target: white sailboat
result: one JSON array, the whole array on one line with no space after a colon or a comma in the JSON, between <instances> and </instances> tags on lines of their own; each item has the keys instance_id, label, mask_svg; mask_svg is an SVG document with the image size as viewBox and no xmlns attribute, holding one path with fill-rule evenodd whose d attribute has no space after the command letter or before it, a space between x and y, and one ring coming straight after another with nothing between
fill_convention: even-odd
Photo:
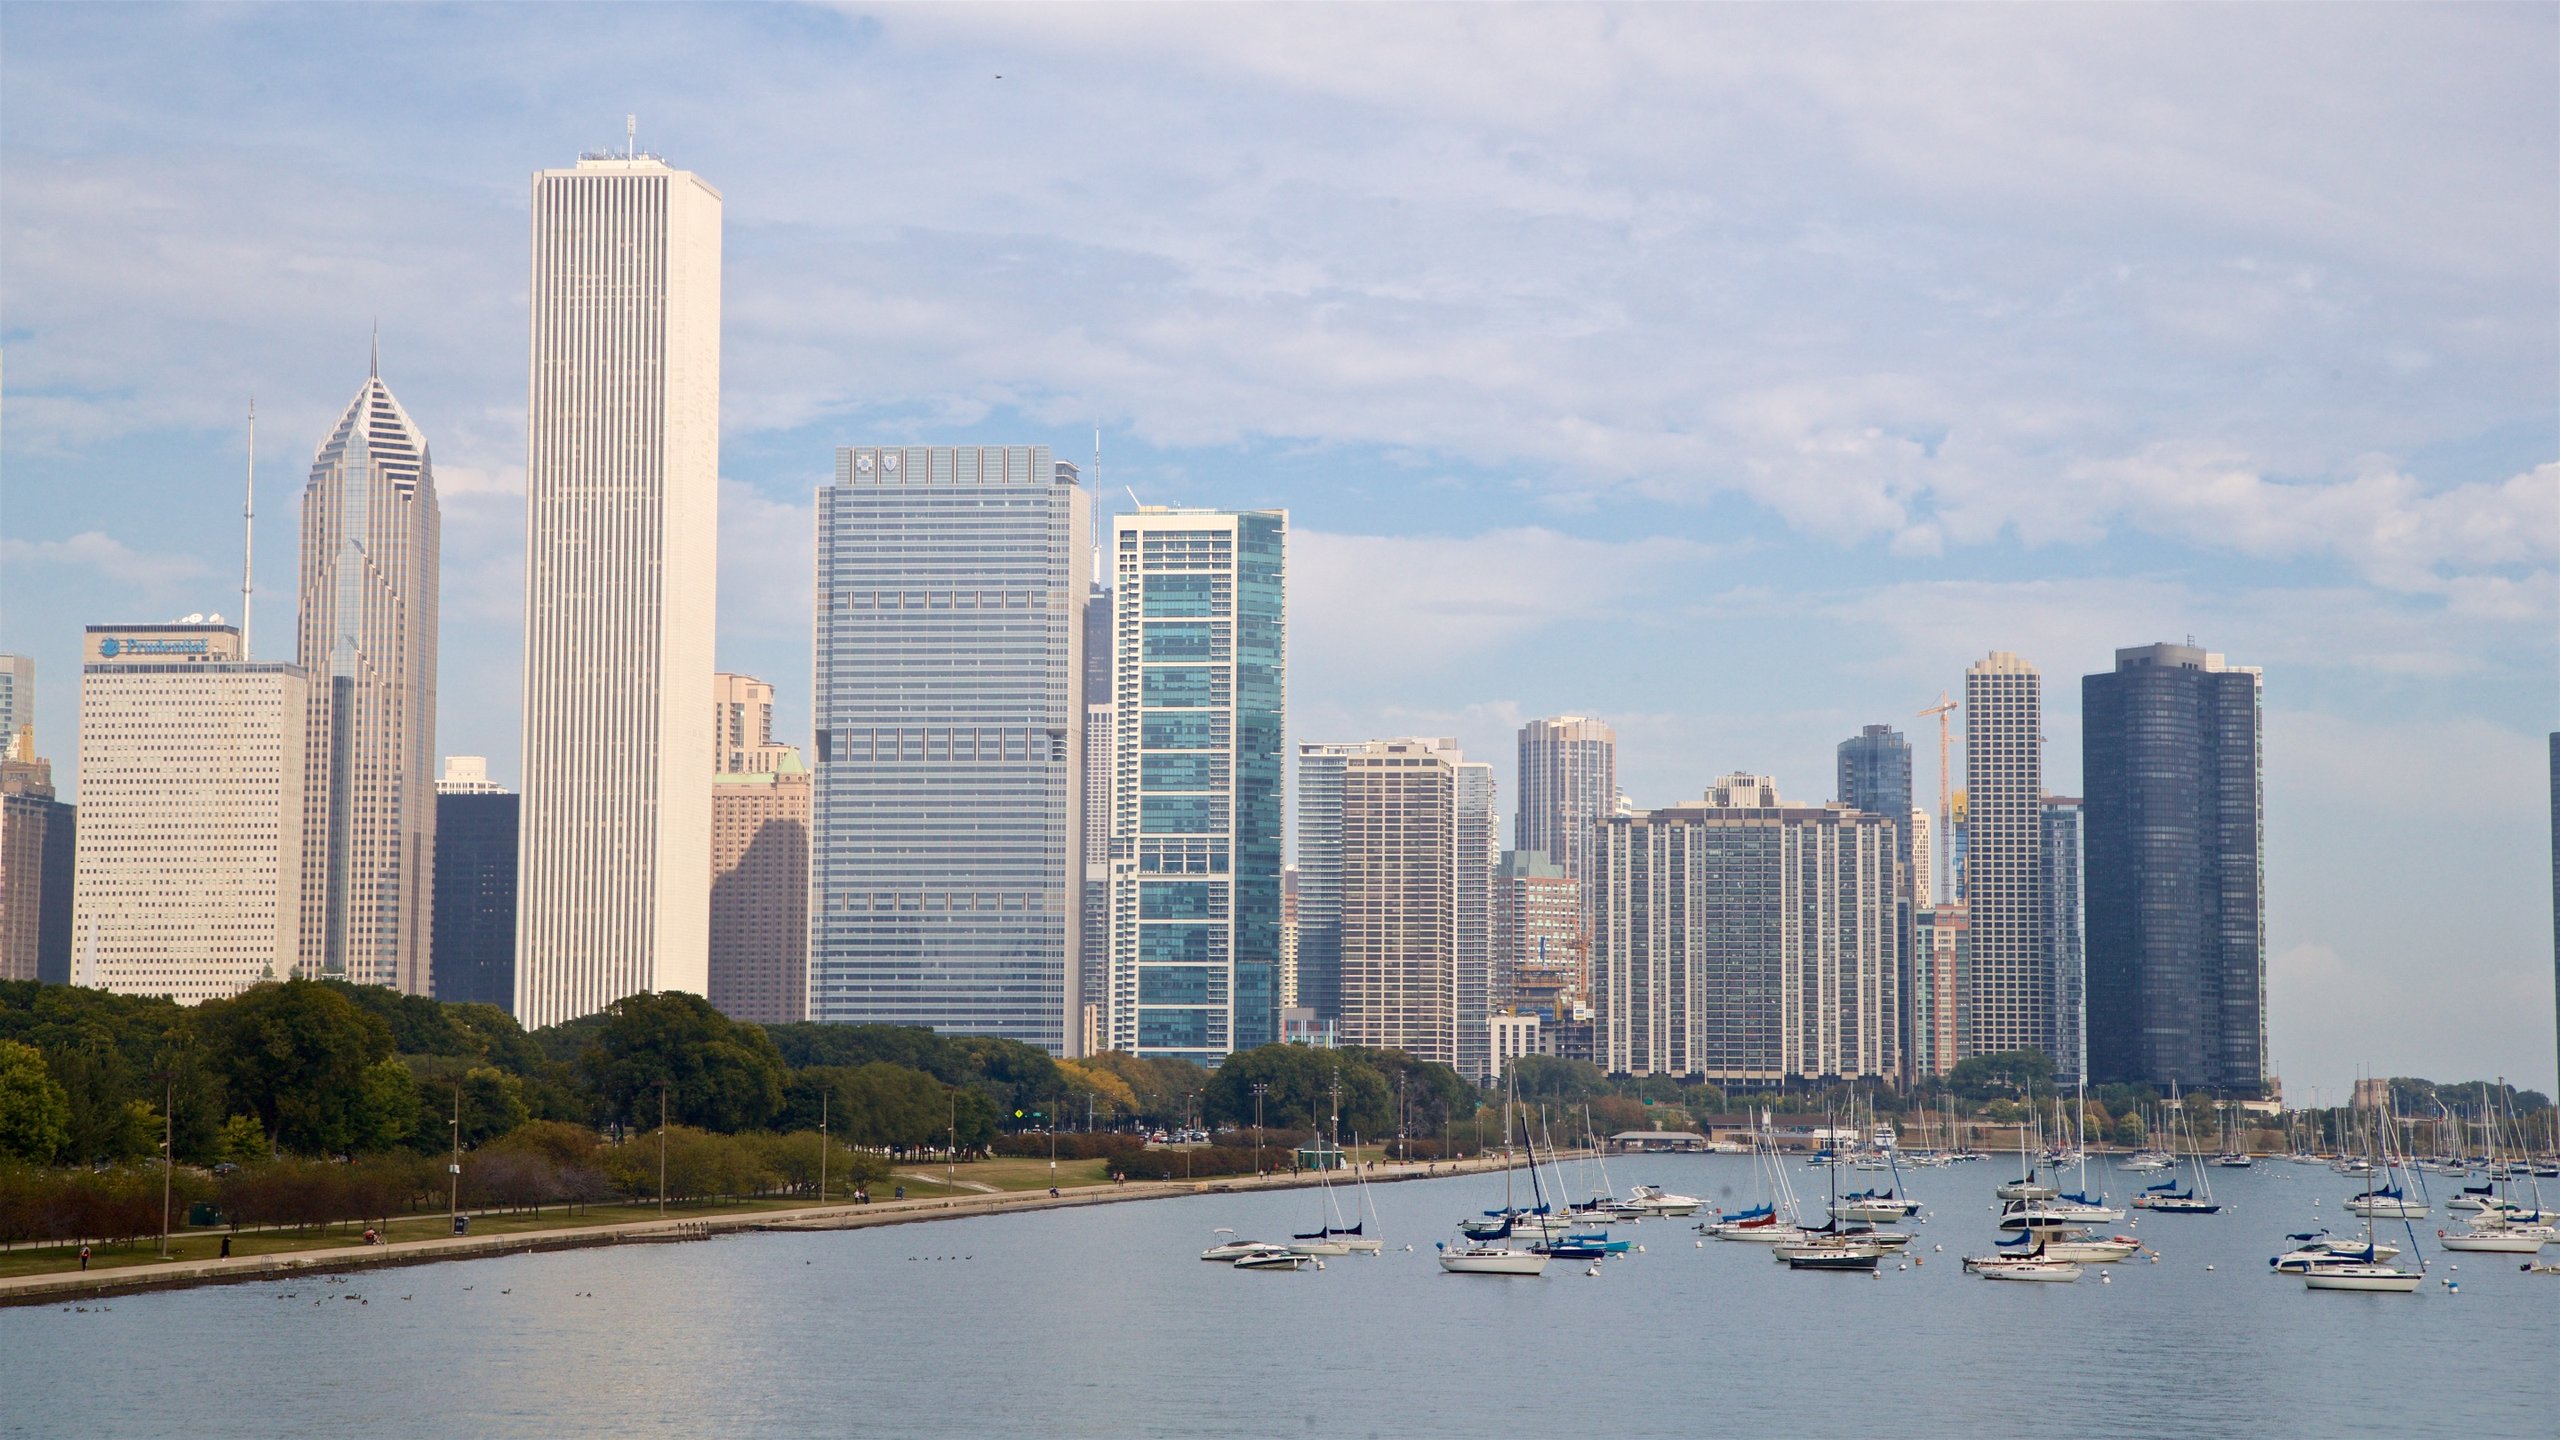
<instances>
[{"instance_id":1,"label":"white sailboat","mask_svg":"<svg viewBox=\"0 0 2560 1440\"><path fill-rule=\"evenodd\" d=\"M2419 1271L2409 1271L2381 1263L2374 1249L2374 1210L2363 1210L2367 1259L2341 1264L2312 1264L2302 1272L2306 1289L2382 1293L2414 1293L2424 1279L2423 1264ZM2377 1118L2376 1151L2387 1176L2391 1151L2388 1142L2381 1138L2380 1122ZM2413 1248L2416 1242L2413 1230L2410 1235Z\"/></svg>"}]
</instances>

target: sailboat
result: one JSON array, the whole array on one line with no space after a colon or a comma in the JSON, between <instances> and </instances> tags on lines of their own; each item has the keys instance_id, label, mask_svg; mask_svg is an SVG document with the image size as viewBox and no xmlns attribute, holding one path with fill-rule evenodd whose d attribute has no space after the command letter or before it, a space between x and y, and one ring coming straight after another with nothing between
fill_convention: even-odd
<instances>
[{"instance_id":1,"label":"sailboat","mask_svg":"<svg viewBox=\"0 0 2560 1440\"><path fill-rule=\"evenodd\" d=\"M2415 1291L2424 1280L2423 1263L2419 1271L2408 1271L2381 1263L2375 1247L2374 1225L2375 1213L2370 1207L2361 1213L2365 1221L2365 1257L2340 1264L2311 1263L2302 1273L2307 1289L2388 1293L2409 1293ZM2376 1149L2387 1173L2390 1151L2388 1143L2380 1138L2380 1119L2376 1121ZM2413 1250L2417 1244L2414 1229L2408 1232Z\"/></svg>"},{"instance_id":2,"label":"sailboat","mask_svg":"<svg viewBox=\"0 0 2560 1440\"><path fill-rule=\"evenodd\" d=\"M1513 1228L1508 1217L1517 1213L1511 1204L1511 1171L1505 1168L1505 1207L1487 1214L1505 1217L1498 1233L1481 1234L1472 1222L1462 1225L1458 1240L1437 1243L1438 1262L1445 1273L1514 1276L1543 1276L1550 1256L1514 1243ZM1505 1144L1512 1104L1505 1099ZM1531 1151L1531 1176L1535 1185L1534 1147Z\"/></svg>"},{"instance_id":3,"label":"sailboat","mask_svg":"<svg viewBox=\"0 0 2560 1440\"><path fill-rule=\"evenodd\" d=\"M1319 1151L1318 1189L1321 1194L1319 1230L1312 1232L1294 1234L1288 1247L1292 1252L1306 1256L1340 1256L1352 1253L1355 1248L1365 1248L1374 1254L1378 1248L1376 1242L1365 1239L1363 1222L1343 1226L1340 1204L1330 1180L1330 1160ZM1342 1156L1339 1140L1339 1076L1334 1081L1334 1130L1331 1148L1334 1157Z\"/></svg>"},{"instance_id":4,"label":"sailboat","mask_svg":"<svg viewBox=\"0 0 2560 1440\"><path fill-rule=\"evenodd\" d=\"M2173 1081L2168 1107L2171 1119L2171 1140L2173 1149L2183 1151L2190 1169L2189 1188L2181 1190L2176 1178L2147 1188L2134 1202L2136 1206L2158 1213L2185 1214L2215 1214L2223 1207L2212 1196L2209 1178L2194 1136L2185 1124L2185 1111Z\"/></svg>"},{"instance_id":5,"label":"sailboat","mask_svg":"<svg viewBox=\"0 0 2560 1440\"><path fill-rule=\"evenodd\" d=\"M1761 1183L1761 1204L1699 1225L1698 1230L1718 1240L1761 1243L1795 1243L1806 1235L1798 1222L1795 1199L1776 1149L1768 1112L1764 1107L1754 1139L1755 1164Z\"/></svg>"},{"instance_id":6,"label":"sailboat","mask_svg":"<svg viewBox=\"0 0 2560 1440\"><path fill-rule=\"evenodd\" d=\"M2453 1232L2437 1230L2440 1246L2449 1251L2499 1253L2533 1256L2544 1246L2560 1242L2560 1235L2543 1209L2537 1180L2533 1179L2529 1165L2523 1173L2535 1192L2530 1210L2507 1192L2512 1183L2513 1167L2501 1163L2498 1157L2503 1128L2493 1104L2488 1121L2488 1167L2493 1193L2468 1230Z\"/></svg>"},{"instance_id":7,"label":"sailboat","mask_svg":"<svg viewBox=\"0 0 2560 1440\"><path fill-rule=\"evenodd\" d=\"M1830 1202L1836 1216L1821 1230L1805 1230L1799 1242L1779 1246L1774 1255L1791 1269L1824 1272L1875 1271L1886 1247L1873 1238L1839 1230L1840 1220L1836 1218L1838 1163L1829 1166Z\"/></svg>"}]
</instances>

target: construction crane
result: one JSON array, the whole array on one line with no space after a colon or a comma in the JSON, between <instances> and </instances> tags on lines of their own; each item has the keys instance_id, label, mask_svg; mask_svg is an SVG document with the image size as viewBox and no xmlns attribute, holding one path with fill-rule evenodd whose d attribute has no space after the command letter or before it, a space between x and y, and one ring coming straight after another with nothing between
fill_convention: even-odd
<instances>
[{"instance_id":1,"label":"construction crane","mask_svg":"<svg viewBox=\"0 0 2560 1440\"><path fill-rule=\"evenodd\" d=\"M1953 897L1949 865L1953 840L1950 773L1950 730L1948 716L1961 707L1942 690L1938 703L1917 713L1919 718L1936 717L1938 721L1939 741L1938 786L1939 790L1938 833L1930 846L1936 871L1936 894L1942 900Z\"/></svg>"}]
</instances>

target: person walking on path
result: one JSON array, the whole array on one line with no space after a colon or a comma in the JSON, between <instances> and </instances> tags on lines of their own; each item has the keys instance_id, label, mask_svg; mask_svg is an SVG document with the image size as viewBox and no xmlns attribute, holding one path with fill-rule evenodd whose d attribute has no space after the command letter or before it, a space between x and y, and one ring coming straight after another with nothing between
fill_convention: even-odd
<instances>
[{"instance_id":1,"label":"person walking on path","mask_svg":"<svg viewBox=\"0 0 2560 1440\"><path fill-rule=\"evenodd\" d=\"M92 1255L91 1247L84 1243L80 1249L79 1254L80 1270L85 1272L89 1269Z\"/></svg>"}]
</instances>

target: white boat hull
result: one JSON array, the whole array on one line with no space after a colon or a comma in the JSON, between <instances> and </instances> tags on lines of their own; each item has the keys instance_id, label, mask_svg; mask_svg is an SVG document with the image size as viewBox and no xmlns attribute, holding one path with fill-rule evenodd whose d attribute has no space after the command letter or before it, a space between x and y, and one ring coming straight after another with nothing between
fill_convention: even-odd
<instances>
[{"instance_id":1,"label":"white boat hull","mask_svg":"<svg viewBox=\"0 0 2560 1440\"><path fill-rule=\"evenodd\" d=\"M1439 1256L1440 1267L1447 1273L1531 1276L1543 1275L1549 1257L1530 1251L1511 1250L1499 1251L1444 1251Z\"/></svg>"},{"instance_id":2,"label":"white boat hull","mask_svg":"<svg viewBox=\"0 0 2560 1440\"><path fill-rule=\"evenodd\" d=\"M1760 1226L1719 1225L1709 1227L1708 1232L1713 1238L1726 1241L1777 1244L1803 1243L1808 1234L1800 1227L1789 1225L1768 1225Z\"/></svg>"},{"instance_id":3,"label":"white boat hull","mask_svg":"<svg viewBox=\"0 0 2560 1440\"><path fill-rule=\"evenodd\" d=\"M2313 1270L2303 1275L2307 1289L2322 1290L2406 1293L2416 1290L2423 1281L2424 1274L2377 1266L2344 1266Z\"/></svg>"},{"instance_id":4,"label":"white boat hull","mask_svg":"<svg viewBox=\"0 0 2560 1440\"><path fill-rule=\"evenodd\" d=\"M2138 1241L2056 1241L2048 1240L2043 1248L2047 1258L2071 1262L2114 1263L2129 1259L2141 1249Z\"/></svg>"},{"instance_id":5,"label":"white boat hull","mask_svg":"<svg viewBox=\"0 0 2560 1440\"><path fill-rule=\"evenodd\" d=\"M2529 1230L2456 1233L2438 1232L2441 1247L2449 1251L2518 1254L2529 1255L2538 1253L2544 1245L2552 1243L2552 1237L2549 1233L2537 1234Z\"/></svg>"},{"instance_id":6,"label":"white boat hull","mask_svg":"<svg viewBox=\"0 0 2560 1440\"><path fill-rule=\"evenodd\" d=\"M1307 1257L1328 1256L1338 1257L1352 1253L1353 1242L1339 1239L1318 1241L1292 1241L1287 1248L1294 1254Z\"/></svg>"},{"instance_id":7,"label":"white boat hull","mask_svg":"<svg viewBox=\"0 0 2560 1440\"><path fill-rule=\"evenodd\" d=\"M2361 1217L2381 1219L2410 1219L2423 1218L2430 1212L2427 1202L2403 1199L2363 1200L2349 1200L2345 1207L2348 1213Z\"/></svg>"},{"instance_id":8,"label":"white boat hull","mask_svg":"<svg viewBox=\"0 0 2560 1440\"><path fill-rule=\"evenodd\" d=\"M2040 1260L2036 1261L2000 1261L1974 1266L1976 1273L1987 1279L2009 1281L2064 1283L2078 1281L2084 1272L2080 1264L2066 1261Z\"/></svg>"}]
</instances>

